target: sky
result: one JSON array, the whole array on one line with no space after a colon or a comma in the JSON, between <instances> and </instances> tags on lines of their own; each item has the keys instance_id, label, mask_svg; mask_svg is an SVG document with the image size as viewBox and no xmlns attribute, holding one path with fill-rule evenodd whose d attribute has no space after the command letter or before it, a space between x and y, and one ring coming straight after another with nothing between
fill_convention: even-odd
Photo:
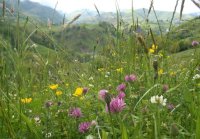
<instances>
[{"instance_id":1,"label":"sky","mask_svg":"<svg viewBox=\"0 0 200 139\"><path fill-rule=\"evenodd\" d=\"M94 4L95 4L100 12L105 12L116 11L115 5L115 1L117 0L32 0L30 1L38 2L44 5L54 8L57 2L58 2L57 8L56 9L65 13L69 13L74 11L84 9L95 10ZM177 0L154 0L154 7L156 10L167 11L173 11ZM200 9L197 8L191 1L192 0L185 0L185 6L183 12L183 13L187 13L200 12ZM150 0L133 0L133 1L134 9L145 8L147 8L148 9L150 4ZM132 1L132 0L118 0L120 10L129 9L131 9ZM177 10L179 13L180 9L182 0L179 0L179 2Z\"/></svg>"}]
</instances>

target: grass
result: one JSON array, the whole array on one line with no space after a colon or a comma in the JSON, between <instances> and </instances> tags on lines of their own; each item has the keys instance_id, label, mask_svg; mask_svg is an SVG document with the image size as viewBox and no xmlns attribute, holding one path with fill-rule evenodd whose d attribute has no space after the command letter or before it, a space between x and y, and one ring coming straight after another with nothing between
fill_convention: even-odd
<instances>
[{"instance_id":1,"label":"grass","mask_svg":"<svg viewBox=\"0 0 200 139\"><path fill-rule=\"evenodd\" d=\"M19 47L17 49L4 38L0 38L0 98L0 138L87 138L98 138L103 139L120 138L124 139L131 138L135 138L139 139L144 138L199 138L199 113L200 95L199 97L200 85L199 60L200 56L199 45L194 49L170 55L168 51L161 49L161 45L165 46L169 42L161 41L157 41L157 36L151 31L151 35L141 36L132 32L124 36L123 28L120 23L120 16L118 16L118 23L116 32L117 38L108 37L109 41L103 49L97 53L95 47L90 60L83 62L73 57L74 51L62 49L50 49L38 44L34 45L31 43L23 44L27 37L22 36ZM146 52L154 40L158 48L154 46L154 53ZM46 33L39 27L38 32ZM102 47L98 43L97 47Z\"/></svg>"}]
</instances>

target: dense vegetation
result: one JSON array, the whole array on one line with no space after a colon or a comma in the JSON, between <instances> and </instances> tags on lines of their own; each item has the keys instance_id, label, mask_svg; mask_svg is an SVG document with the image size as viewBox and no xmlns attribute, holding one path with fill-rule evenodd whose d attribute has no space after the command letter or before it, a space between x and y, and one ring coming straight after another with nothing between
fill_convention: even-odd
<instances>
[{"instance_id":1,"label":"dense vegetation","mask_svg":"<svg viewBox=\"0 0 200 139\"><path fill-rule=\"evenodd\" d=\"M181 139L186 138L200 138L200 93L200 57L198 24L199 20L198 18L185 22L179 26L173 24L173 28L170 32L161 34L152 29L152 23L147 21L141 25L137 22L127 26L119 16L115 26L106 22L100 22L97 24L81 24L77 25L69 24L64 28L63 25L57 26L47 26L41 23L36 22L30 18L9 17L1 16L0 21L0 129L0 138L28 138L32 139L55 138L60 138L115 139L120 138L124 139L133 138L139 139L144 138L177 138ZM183 45L186 45L191 50L183 51ZM187 33L179 32L187 29ZM179 48L174 48L178 42ZM188 44L184 44L187 39Z\"/></svg>"}]
</instances>

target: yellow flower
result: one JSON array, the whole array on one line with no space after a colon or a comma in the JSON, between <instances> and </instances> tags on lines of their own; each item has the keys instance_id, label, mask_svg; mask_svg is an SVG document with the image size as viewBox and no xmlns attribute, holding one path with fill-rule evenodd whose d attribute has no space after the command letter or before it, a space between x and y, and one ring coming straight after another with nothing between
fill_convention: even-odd
<instances>
[{"instance_id":1,"label":"yellow flower","mask_svg":"<svg viewBox=\"0 0 200 139\"><path fill-rule=\"evenodd\" d=\"M21 99L21 102L25 104L32 102L32 98L23 98L25 99Z\"/></svg>"},{"instance_id":2,"label":"yellow flower","mask_svg":"<svg viewBox=\"0 0 200 139\"><path fill-rule=\"evenodd\" d=\"M104 68L99 68L98 71L101 72L105 70Z\"/></svg>"},{"instance_id":3,"label":"yellow flower","mask_svg":"<svg viewBox=\"0 0 200 139\"><path fill-rule=\"evenodd\" d=\"M159 47L157 45L153 44L152 47L153 50L155 50Z\"/></svg>"},{"instance_id":4,"label":"yellow flower","mask_svg":"<svg viewBox=\"0 0 200 139\"><path fill-rule=\"evenodd\" d=\"M72 95L75 96L77 97L82 96L83 90L84 89L79 87L77 88L76 89L76 90L74 94Z\"/></svg>"},{"instance_id":5,"label":"yellow flower","mask_svg":"<svg viewBox=\"0 0 200 139\"><path fill-rule=\"evenodd\" d=\"M156 51L154 49L150 48L149 50L149 54L152 54Z\"/></svg>"},{"instance_id":6,"label":"yellow flower","mask_svg":"<svg viewBox=\"0 0 200 139\"><path fill-rule=\"evenodd\" d=\"M62 91L56 91L56 96L59 96L63 94Z\"/></svg>"},{"instance_id":7,"label":"yellow flower","mask_svg":"<svg viewBox=\"0 0 200 139\"><path fill-rule=\"evenodd\" d=\"M162 70L164 69L159 69L158 71L158 75L162 75L164 71Z\"/></svg>"},{"instance_id":8,"label":"yellow flower","mask_svg":"<svg viewBox=\"0 0 200 139\"><path fill-rule=\"evenodd\" d=\"M49 85L49 88L53 90L56 90L58 88L58 84L51 84L53 85Z\"/></svg>"},{"instance_id":9,"label":"yellow flower","mask_svg":"<svg viewBox=\"0 0 200 139\"><path fill-rule=\"evenodd\" d=\"M123 68L120 68L116 69L116 71L122 73L123 72Z\"/></svg>"},{"instance_id":10,"label":"yellow flower","mask_svg":"<svg viewBox=\"0 0 200 139\"><path fill-rule=\"evenodd\" d=\"M170 74L170 76L175 76L177 74L175 72L171 71Z\"/></svg>"},{"instance_id":11,"label":"yellow flower","mask_svg":"<svg viewBox=\"0 0 200 139\"><path fill-rule=\"evenodd\" d=\"M67 83L64 85L67 87L69 87L69 84Z\"/></svg>"}]
</instances>

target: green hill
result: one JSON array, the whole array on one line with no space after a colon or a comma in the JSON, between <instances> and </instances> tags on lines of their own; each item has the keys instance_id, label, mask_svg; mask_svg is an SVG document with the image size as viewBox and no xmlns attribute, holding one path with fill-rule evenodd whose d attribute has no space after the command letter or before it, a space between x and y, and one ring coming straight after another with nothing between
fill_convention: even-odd
<instances>
[{"instance_id":1,"label":"green hill","mask_svg":"<svg viewBox=\"0 0 200 139\"><path fill-rule=\"evenodd\" d=\"M200 22L200 18L194 18L196 19L189 20L183 23L178 26L173 28L171 32L168 33L169 41L170 39L171 43L170 51L173 52L177 52L186 50L192 47L191 43L193 40L200 41L200 30L199 26Z\"/></svg>"},{"instance_id":2,"label":"green hill","mask_svg":"<svg viewBox=\"0 0 200 139\"><path fill-rule=\"evenodd\" d=\"M60 24L62 22L63 18L63 16L57 11L47 6L42 5L36 2L34 2L27 0L22 0L24 1L20 1L19 9L20 13L20 16L31 16L29 17L34 18L34 20L42 22L46 24L48 19L49 19L54 22L52 23L54 24ZM8 9L9 10L12 6L14 9L14 15L17 16L18 2L18 0L13 0L12 2L10 1L6 1L6 6ZM8 11L7 13L8 17L10 15Z\"/></svg>"}]
</instances>

